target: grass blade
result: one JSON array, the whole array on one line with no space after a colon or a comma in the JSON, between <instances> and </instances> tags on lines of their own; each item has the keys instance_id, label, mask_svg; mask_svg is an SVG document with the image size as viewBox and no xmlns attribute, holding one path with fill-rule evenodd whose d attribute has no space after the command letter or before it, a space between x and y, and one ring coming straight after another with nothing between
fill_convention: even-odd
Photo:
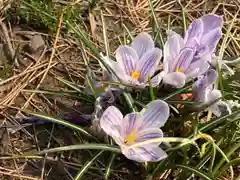
<instances>
[{"instance_id":1,"label":"grass blade","mask_svg":"<svg viewBox=\"0 0 240 180\"><path fill-rule=\"evenodd\" d=\"M82 178L85 172L87 172L87 171L91 166L94 162L104 151L103 150L101 151L94 156L90 161L86 162L78 173L75 177L74 180L78 180Z\"/></svg>"},{"instance_id":2,"label":"grass blade","mask_svg":"<svg viewBox=\"0 0 240 180\"><path fill-rule=\"evenodd\" d=\"M109 151L117 153L121 153L121 151L118 147L114 146L112 146L105 144L92 144L88 143L90 144L85 144L73 145L60 147L49 149L44 150L36 153L38 154L36 155L41 155L47 153L52 153L64 151L79 150L83 149L87 149L102 150Z\"/></svg>"},{"instance_id":3,"label":"grass blade","mask_svg":"<svg viewBox=\"0 0 240 180\"><path fill-rule=\"evenodd\" d=\"M176 165L176 167L190 171L195 174L206 180L213 180L215 179L211 177L207 174L206 174L198 169L196 169L196 168L184 165Z\"/></svg>"},{"instance_id":4,"label":"grass blade","mask_svg":"<svg viewBox=\"0 0 240 180\"><path fill-rule=\"evenodd\" d=\"M107 180L110 175L111 169L111 167L113 163L116 156L115 152L114 154L113 152L112 155L111 155L109 163L106 169L105 176L105 180Z\"/></svg>"},{"instance_id":5,"label":"grass blade","mask_svg":"<svg viewBox=\"0 0 240 180\"><path fill-rule=\"evenodd\" d=\"M153 5L152 0L148 0L152 15L152 17L157 28L157 32L158 30L159 32L158 34L160 39L161 45L161 47L164 47L164 43L162 35L161 28L158 22L155 12Z\"/></svg>"},{"instance_id":6,"label":"grass blade","mask_svg":"<svg viewBox=\"0 0 240 180\"><path fill-rule=\"evenodd\" d=\"M61 119L57 119L52 117L47 116L35 113L30 113L32 112L28 113L29 114L34 115L32 116L38 117L51 122L54 123L62 125L70 128L81 132L83 134L91 138L93 138L97 140L97 139L88 132L82 128L74 124L73 124Z\"/></svg>"},{"instance_id":7,"label":"grass blade","mask_svg":"<svg viewBox=\"0 0 240 180\"><path fill-rule=\"evenodd\" d=\"M94 55L95 56L98 58L100 58L100 55L98 50L96 49L98 48L95 48L92 42L87 38L83 32L78 29L78 30L74 28L72 24L71 23L67 21L66 24L67 22L67 24L80 39L86 46L87 47L89 48Z\"/></svg>"}]
</instances>

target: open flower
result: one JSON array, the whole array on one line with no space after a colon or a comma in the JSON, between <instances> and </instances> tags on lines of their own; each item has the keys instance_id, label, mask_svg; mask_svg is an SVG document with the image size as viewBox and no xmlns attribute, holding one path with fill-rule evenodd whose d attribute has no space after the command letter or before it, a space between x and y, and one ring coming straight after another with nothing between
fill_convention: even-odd
<instances>
[{"instance_id":1,"label":"open flower","mask_svg":"<svg viewBox=\"0 0 240 180\"><path fill-rule=\"evenodd\" d=\"M216 81L217 77L217 73L215 70L211 69L212 70L207 71L204 75L200 76L193 86L193 99L197 101L202 103L202 105L205 105L212 104L208 109L213 112L213 114L219 117L223 111L227 110L230 114L231 112L231 111L227 103L226 103L220 99L222 96L221 92L219 90L215 89L214 88L214 82Z\"/></svg>"},{"instance_id":2,"label":"open flower","mask_svg":"<svg viewBox=\"0 0 240 180\"><path fill-rule=\"evenodd\" d=\"M184 39L178 34L172 31L169 34L168 40L166 42L164 48L163 76L163 81L165 84L169 84L175 87L179 88L184 86L186 82L190 81L192 79L197 77L202 74L206 72L209 67L209 62L211 62L213 53L214 53L217 43L221 37L221 31L223 23L222 17L215 15L209 14L205 15L198 19L193 21L192 23L186 31Z\"/></svg>"},{"instance_id":3,"label":"open flower","mask_svg":"<svg viewBox=\"0 0 240 180\"><path fill-rule=\"evenodd\" d=\"M156 100L151 102L147 106L145 110L145 108L140 112L136 112L128 114L124 117L120 111L116 107L112 106L108 107L104 112L100 120L100 124L101 128L105 131L105 133L112 137L116 143L120 146L123 154L129 159L134 160L139 162L152 161L159 161L167 157L167 155L159 146L160 143L152 143L138 147L128 148L131 145L142 142L152 139L159 138L163 137L163 131L158 128L163 126L167 120L169 116L169 109L168 104L160 100Z\"/></svg>"},{"instance_id":4,"label":"open flower","mask_svg":"<svg viewBox=\"0 0 240 180\"><path fill-rule=\"evenodd\" d=\"M146 33L141 33L132 41L131 46L125 45L120 46L116 51L116 61L108 60L110 66L116 75L121 81L123 83L127 84L134 85L141 88L145 87L148 83L148 79L153 76L156 70L162 56L162 51L158 48L154 48L154 43L150 35ZM156 86L160 83L161 79L160 74L152 78L152 87Z\"/></svg>"}]
</instances>

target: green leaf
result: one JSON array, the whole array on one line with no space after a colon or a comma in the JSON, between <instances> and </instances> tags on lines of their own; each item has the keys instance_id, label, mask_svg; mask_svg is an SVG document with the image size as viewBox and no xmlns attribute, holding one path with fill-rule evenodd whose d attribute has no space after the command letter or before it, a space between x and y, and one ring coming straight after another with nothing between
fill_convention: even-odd
<instances>
[{"instance_id":1,"label":"green leaf","mask_svg":"<svg viewBox=\"0 0 240 180\"><path fill-rule=\"evenodd\" d=\"M188 89L192 87L192 84L189 85L181 89L179 89L175 91L166 97L161 100L164 100L165 101L171 98L172 97L173 97L178 94L179 94Z\"/></svg>"},{"instance_id":2,"label":"green leaf","mask_svg":"<svg viewBox=\"0 0 240 180\"><path fill-rule=\"evenodd\" d=\"M197 175L205 180L216 180L214 178L203 172L198 169L196 169L196 168L184 165L176 165L176 167L190 171L196 175Z\"/></svg>"},{"instance_id":3,"label":"green leaf","mask_svg":"<svg viewBox=\"0 0 240 180\"><path fill-rule=\"evenodd\" d=\"M85 46L89 48L94 55L98 58L100 58L100 56L99 51L95 47L92 42L87 38L89 37L85 37L87 36L79 29L78 30L74 28L74 26L68 21L66 22L67 24L79 38L85 45Z\"/></svg>"},{"instance_id":4,"label":"green leaf","mask_svg":"<svg viewBox=\"0 0 240 180\"><path fill-rule=\"evenodd\" d=\"M110 175L111 169L111 167L113 163L116 156L116 154L114 153L112 153L110 159L109 163L106 169L105 176L105 180L107 180Z\"/></svg>"},{"instance_id":5,"label":"green leaf","mask_svg":"<svg viewBox=\"0 0 240 180\"><path fill-rule=\"evenodd\" d=\"M240 114L240 110L236 110L238 111L235 111L230 114L225 115L215 119L199 128L199 132L200 131L204 133L208 131L212 131L216 126L224 122L225 120L226 122L226 119L238 114ZM191 137L190 135L189 139Z\"/></svg>"},{"instance_id":6,"label":"green leaf","mask_svg":"<svg viewBox=\"0 0 240 180\"><path fill-rule=\"evenodd\" d=\"M94 156L90 161L87 161L75 177L74 180L78 180L82 178L85 172L89 171L88 170L94 162L104 151L103 150L101 151Z\"/></svg>"},{"instance_id":7,"label":"green leaf","mask_svg":"<svg viewBox=\"0 0 240 180\"><path fill-rule=\"evenodd\" d=\"M64 151L68 151L84 149L89 149L102 150L109 151L117 153L121 153L121 150L119 148L115 146L111 146L106 144L92 144L88 143L90 144L85 144L73 145L60 147L49 149L44 150L36 153L38 154L36 155L40 155L48 153L52 153Z\"/></svg>"},{"instance_id":8,"label":"green leaf","mask_svg":"<svg viewBox=\"0 0 240 180\"><path fill-rule=\"evenodd\" d=\"M227 160L225 159L231 156L236 150L240 149L240 143L239 143L237 144L230 149L226 154L226 158L225 157L220 160L220 161L216 166L213 171L213 174L216 174L221 167L224 162ZM229 160L228 164L230 162Z\"/></svg>"},{"instance_id":9,"label":"green leaf","mask_svg":"<svg viewBox=\"0 0 240 180\"><path fill-rule=\"evenodd\" d=\"M161 45L161 47L164 47L164 43L162 35L161 27L158 22L155 12L153 5L152 0L148 0L151 11L152 17L157 28L158 34L160 39Z\"/></svg>"},{"instance_id":10,"label":"green leaf","mask_svg":"<svg viewBox=\"0 0 240 180\"><path fill-rule=\"evenodd\" d=\"M76 125L71 123L64 120L51 117L39 114L30 112L27 113L37 117L42 118L49 121L53 123L59 124L70 128L81 132L83 134L91 138L93 138L97 140L97 139L88 132L82 128Z\"/></svg>"},{"instance_id":11,"label":"green leaf","mask_svg":"<svg viewBox=\"0 0 240 180\"><path fill-rule=\"evenodd\" d=\"M239 165L240 163L240 158L238 158L233 160L232 160L229 162L224 166L220 169L218 174L216 174L216 179L218 177L227 170L230 166L235 165Z\"/></svg>"},{"instance_id":12,"label":"green leaf","mask_svg":"<svg viewBox=\"0 0 240 180\"><path fill-rule=\"evenodd\" d=\"M149 84L149 88L150 96L152 101L155 100L155 97L152 85L151 77L149 75L148 80Z\"/></svg>"}]
</instances>

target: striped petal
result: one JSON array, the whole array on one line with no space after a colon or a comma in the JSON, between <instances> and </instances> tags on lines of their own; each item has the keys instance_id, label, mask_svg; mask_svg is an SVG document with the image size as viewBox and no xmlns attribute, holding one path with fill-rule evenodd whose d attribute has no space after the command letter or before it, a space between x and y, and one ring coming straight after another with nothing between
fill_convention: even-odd
<instances>
[{"instance_id":1,"label":"striped petal","mask_svg":"<svg viewBox=\"0 0 240 180\"><path fill-rule=\"evenodd\" d=\"M136 71L140 74L139 81L144 82L149 76L151 77L154 73L156 70L162 56L162 51L160 49L156 48L150 50L143 55L141 59L137 62Z\"/></svg>"},{"instance_id":2,"label":"striped petal","mask_svg":"<svg viewBox=\"0 0 240 180\"><path fill-rule=\"evenodd\" d=\"M131 79L129 75L127 75L125 71L120 64L121 63L116 62L112 60L111 61L110 59L108 64L113 71L114 71L115 75L112 76L115 76L116 74L117 78L114 77L113 79L117 81L120 79L122 82L128 84L130 80Z\"/></svg>"},{"instance_id":3,"label":"striped petal","mask_svg":"<svg viewBox=\"0 0 240 180\"><path fill-rule=\"evenodd\" d=\"M182 37L178 34L172 31L171 31L167 41L166 42L164 46L164 53L163 68L165 72L168 72L173 70L177 63L177 57L179 54L181 50L184 46L184 42Z\"/></svg>"},{"instance_id":4,"label":"striped petal","mask_svg":"<svg viewBox=\"0 0 240 180\"><path fill-rule=\"evenodd\" d=\"M184 74L180 72L171 72L173 73L166 74L163 78L163 83L166 84L170 85L174 87L179 88L183 87L185 84L186 78L185 74Z\"/></svg>"},{"instance_id":5,"label":"striped petal","mask_svg":"<svg viewBox=\"0 0 240 180\"><path fill-rule=\"evenodd\" d=\"M200 39L202 35L203 31L203 24L202 20L198 19L196 20L194 20L191 24L187 30L185 34L184 40L187 47L194 47L190 44L194 43L195 45L195 40L198 39Z\"/></svg>"},{"instance_id":6,"label":"striped petal","mask_svg":"<svg viewBox=\"0 0 240 180\"><path fill-rule=\"evenodd\" d=\"M104 111L102 116L100 120L100 125L104 132L108 135L114 137L119 137L120 133L120 124L123 118L123 116L121 112L115 107L114 106L110 106Z\"/></svg>"},{"instance_id":7,"label":"striped petal","mask_svg":"<svg viewBox=\"0 0 240 180\"><path fill-rule=\"evenodd\" d=\"M141 129L150 128L158 128L164 126L169 116L169 107L167 103L161 100L155 100L147 104L146 108L145 108L140 112L142 113L144 117L143 122L141 128Z\"/></svg>"},{"instance_id":8,"label":"striped petal","mask_svg":"<svg viewBox=\"0 0 240 180\"><path fill-rule=\"evenodd\" d=\"M122 137L126 137L130 135L134 130L136 131L138 127L142 124L143 116L139 113L129 113L131 114L127 114L124 118L121 123L121 135Z\"/></svg>"},{"instance_id":9,"label":"striped petal","mask_svg":"<svg viewBox=\"0 0 240 180\"><path fill-rule=\"evenodd\" d=\"M153 49L154 48L154 44L153 40L150 35L144 32L142 33L141 33L137 36L135 38L132 42L131 45L132 48L137 52L139 59L149 50Z\"/></svg>"},{"instance_id":10,"label":"striped petal","mask_svg":"<svg viewBox=\"0 0 240 180\"><path fill-rule=\"evenodd\" d=\"M185 72L191 63L193 59L195 51L194 53L194 50L191 48L184 48L179 55L178 62L176 69L177 70L181 70L181 72Z\"/></svg>"},{"instance_id":11,"label":"striped petal","mask_svg":"<svg viewBox=\"0 0 240 180\"><path fill-rule=\"evenodd\" d=\"M164 74L160 73L156 75L151 79L152 87L154 87L158 86L162 79L163 79L163 75Z\"/></svg>"},{"instance_id":12,"label":"striped petal","mask_svg":"<svg viewBox=\"0 0 240 180\"><path fill-rule=\"evenodd\" d=\"M203 34L205 34L213 30L218 28L222 28L223 24L223 20L222 16L220 16L213 14L208 14L203 16L199 19L203 22Z\"/></svg>"},{"instance_id":13,"label":"striped petal","mask_svg":"<svg viewBox=\"0 0 240 180\"><path fill-rule=\"evenodd\" d=\"M137 132L136 137L136 143L141 142L143 142L149 140L158 138L162 138L163 137L163 133L161 129L157 128L146 128L148 129L143 129ZM159 146L157 145L161 144L161 141L159 144L159 142L157 143L151 143L146 145L149 146Z\"/></svg>"},{"instance_id":14,"label":"striped petal","mask_svg":"<svg viewBox=\"0 0 240 180\"><path fill-rule=\"evenodd\" d=\"M227 113L231 114L231 110L228 104L223 101L222 102L221 100L217 102L208 108L208 109L212 111L212 112L215 116L220 117L223 112L229 112Z\"/></svg>"},{"instance_id":15,"label":"striped petal","mask_svg":"<svg viewBox=\"0 0 240 180\"><path fill-rule=\"evenodd\" d=\"M131 75L132 71L135 70L136 66L136 62L140 59L139 58L136 52L132 47L128 46L124 45L126 46L120 46L116 51L116 59L117 61L124 70L127 75Z\"/></svg>"},{"instance_id":16,"label":"striped petal","mask_svg":"<svg viewBox=\"0 0 240 180\"><path fill-rule=\"evenodd\" d=\"M143 147L128 149L126 148L122 149L122 153L129 159L139 162L156 162L165 159L167 156L166 152L164 152L161 148L157 147L145 146L147 147Z\"/></svg>"},{"instance_id":17,"label":"striped petal","mask_svg":"<svg viewBox=\"0 0 240 180\"><path fill-rule=\"evenodd\" d=\"M216 46L218 42L221 38L222 37L222 33L220 28L216 28L218 29L213 29L215 30L211 31L203 36L201 40L201 43L208 47L210 53L213 53L215 50Z\"/></svg>"}]
</instances>

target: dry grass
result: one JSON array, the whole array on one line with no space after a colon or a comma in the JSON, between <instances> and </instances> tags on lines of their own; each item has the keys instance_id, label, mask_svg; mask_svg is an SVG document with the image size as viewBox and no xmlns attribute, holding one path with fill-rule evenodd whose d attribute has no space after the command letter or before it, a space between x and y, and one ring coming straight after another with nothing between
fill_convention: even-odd
<instances>
[{"instance_id":1,"label":"dry grass","mask_svg":"<svg viewBox=\"0 0 240 180\"><path fill-rule=\"evenodd\" d=\"M66 141L56 131L56 127L52 126L45 128L40 128L36 127L28 128L22 128L19 132L12 133L8 128L19 124L13 119L20 110L28 110L46 113L50 115L61 114L61 109L57 104L65 99L60 98L54 99L50 99L43 94L26 92L27 89L39 90L40 89L47 89L61 91L68 91L58 79L59 76L64 77L76 84L83 85L86 72L86 64L84 61L83 54L87 54L87 59L96 73L99 73L99 67L93 55L87 50L78 45L75 39L70 37L64 38L60 36L61 16L57 33L55 37L42 33L41 34L44 38L50 42L40 54L33 56L23 51L18 52L19 67L14 66L9 73L6 72L6 77L0 81L0 101L1 127L0 131L1 135L1 157L11 154L19 155L28 152L35 152L43 148L51 147L55 145L65 145L79 142L79 136L71 135L69 131L66 132L71 139ZM208 0L203 1L199 0L181 1L153 0L153 2L157 18L163 30L163 35L165 38L165 32L168 27L168 21L173 30L183 33L184 29L184 24L183 17L185 17L187 26L194 19L206 13L216 13L224 16L225 23L223 32L224 34L220 48L220 55L225 59L229 60L240 55L240 16L238 11L240 7L240 1L230 0L216 0L212 1ZM129 40L129 33L134 36L142 31L151 33L151 12L149 8L148 0L106 0L99 2L96 8L89 14L86 23L86 29L90 29L89 36L99 50L105 51L103 35L103 23L100 17L101 11L104 17L106 26L111 53L113 56L115 48L123 41L126 36ZM20 179L24 180L51 179L57 179L52 176L47 176L54 170L56 175L62 171L66 174L72 174L66 169L67 161L73 159L77 163L79 157L72 157L68 154L69 157L59 157L63 160L57 160L53 157L47 155L41 159L16 159L10 160L2 159L0 169L0 179ZM17 30L8 24L9 32L14 49L23 42L20 35L34 32L21 32L24 30ZM113 179L123 179L116 174ZM65 103L74 104L71 100ZM59 167L54 167L57 163ZM31 167L35 170L30 171ZM37 168L39 172L35 172Z\"/></svg>"}]
</instances>

